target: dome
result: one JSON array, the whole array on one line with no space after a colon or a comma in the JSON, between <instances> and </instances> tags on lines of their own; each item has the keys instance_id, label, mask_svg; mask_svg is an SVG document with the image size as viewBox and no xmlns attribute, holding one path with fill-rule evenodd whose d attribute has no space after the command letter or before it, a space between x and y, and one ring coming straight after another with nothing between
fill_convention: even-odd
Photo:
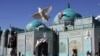
<instances>
[{"instance_id":1,"label":"dome","mask_svg":"<svg viewBox=\"0 0 100 56\"><path fill-rule=\"evenodd\" d=\"M34 29L35 28L40 27L38 26L44 25L45 26L43 23L38 20L33 20L33 21L27 24L26 29L27 30L29 31Z\"/></svg>"},{"instance_id":2,"label":"dome","mask_svg":"<svg viewBox=\"0 0 100 56\"><path fill-rule=\"evenodd\" d=\"M77 17L83 17L81 15L77 13L73 10L70 8L68 8L62 11L62 12L64 15L61 19L62 20L71 20L76 18ZM58 22L60 20L59 17L60 14L59 13L55 16L54 21L54 22ZM61 12L60 12L60 13L61 13Z\"/></svg>"}]
</instances>

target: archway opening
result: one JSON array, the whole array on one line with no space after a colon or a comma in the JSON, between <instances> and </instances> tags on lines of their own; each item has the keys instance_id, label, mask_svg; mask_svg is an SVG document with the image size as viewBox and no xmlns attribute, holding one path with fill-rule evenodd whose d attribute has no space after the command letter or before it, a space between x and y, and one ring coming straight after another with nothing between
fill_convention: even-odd
<instances>
[{"instance_id":1,"label":"archway opening","mask_svg":"<svg viewBox=\"0 0 100 56\"><path fill-rule=\"evenodd\" d=\"M47 42L43 42L39 44L38 49L38 56L43 56L41 55L48 56L48 43Z\"/></svg>"},{"instance_id":2,"label":"archway opening","mask_svg":"<svg viewBox=\"0 0 100 56\"><path fill-rule=\"evenodd\" d=\"M73 49L73 56L77 56L77 49Z\"/></svg>"}]
</instances>

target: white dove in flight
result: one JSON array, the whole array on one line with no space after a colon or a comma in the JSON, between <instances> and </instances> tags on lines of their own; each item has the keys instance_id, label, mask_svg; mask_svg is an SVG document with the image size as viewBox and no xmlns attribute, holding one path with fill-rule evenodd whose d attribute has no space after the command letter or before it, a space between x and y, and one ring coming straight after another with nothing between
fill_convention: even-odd
<instances>
[{"instance_id":1,"label":"white dove in flight","mask_svg":"<svg viewBox=\"0 0 100 56\"><path fill-rule=\"evenodd\" d=\"M38 7L38 13L34 14L33 17L33 18L37 19L41 19L41 17L43 21L46 22L48 21L50 17L48 15L52 9L52 6L46 8L44 9L40 9L42 8Z\"/></svg>"}]
</instances>

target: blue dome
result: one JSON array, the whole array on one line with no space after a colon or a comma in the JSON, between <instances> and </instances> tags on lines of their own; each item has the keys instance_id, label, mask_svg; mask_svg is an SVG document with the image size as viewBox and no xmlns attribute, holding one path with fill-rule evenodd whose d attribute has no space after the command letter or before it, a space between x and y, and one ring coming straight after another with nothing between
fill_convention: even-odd
<instances>
[{"instance_id":1,"label":"blue dome","mask_svg":"<svg viewBox=\"0 0 100 56\"><path fill-rule=\"evenodd\" d=\"M63 16L61 20L71 20L76 18L74 17L83 17L81 15L77 13L73 10L69 8L66 9L61 12L67 16ZM54 21L54 22L58 22L59 20L58 15L59 17L59 13L55 16Z\"/></svg>"},{"instance_id":2,"label":"blue dome","mask_svg":"<svg viewBox=\"0 0 100 56\"><path fill-rule=\"evenodd\" d=\"M33 21L28 24L27 23L26 30L28 30L29 31L34 29L35 28L40 27L38 26L45 25L43 23L38 20L33 20Z\"/></svg>"}]
</instances>

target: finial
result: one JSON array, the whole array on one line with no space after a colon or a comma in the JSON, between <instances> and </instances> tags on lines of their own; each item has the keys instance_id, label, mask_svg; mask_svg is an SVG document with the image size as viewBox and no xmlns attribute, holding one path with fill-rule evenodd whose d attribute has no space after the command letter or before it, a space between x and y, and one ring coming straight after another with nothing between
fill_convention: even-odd
<instances>
[{"instance_id":1,"label":"finial","mask_svg":"<svg viewBox=\"0 0 100 56\"><path fill-rule=\"evenodd\" d=\"M70 3L68 1L68 8L70 8Z\"/></svg>"}]
</instances>

